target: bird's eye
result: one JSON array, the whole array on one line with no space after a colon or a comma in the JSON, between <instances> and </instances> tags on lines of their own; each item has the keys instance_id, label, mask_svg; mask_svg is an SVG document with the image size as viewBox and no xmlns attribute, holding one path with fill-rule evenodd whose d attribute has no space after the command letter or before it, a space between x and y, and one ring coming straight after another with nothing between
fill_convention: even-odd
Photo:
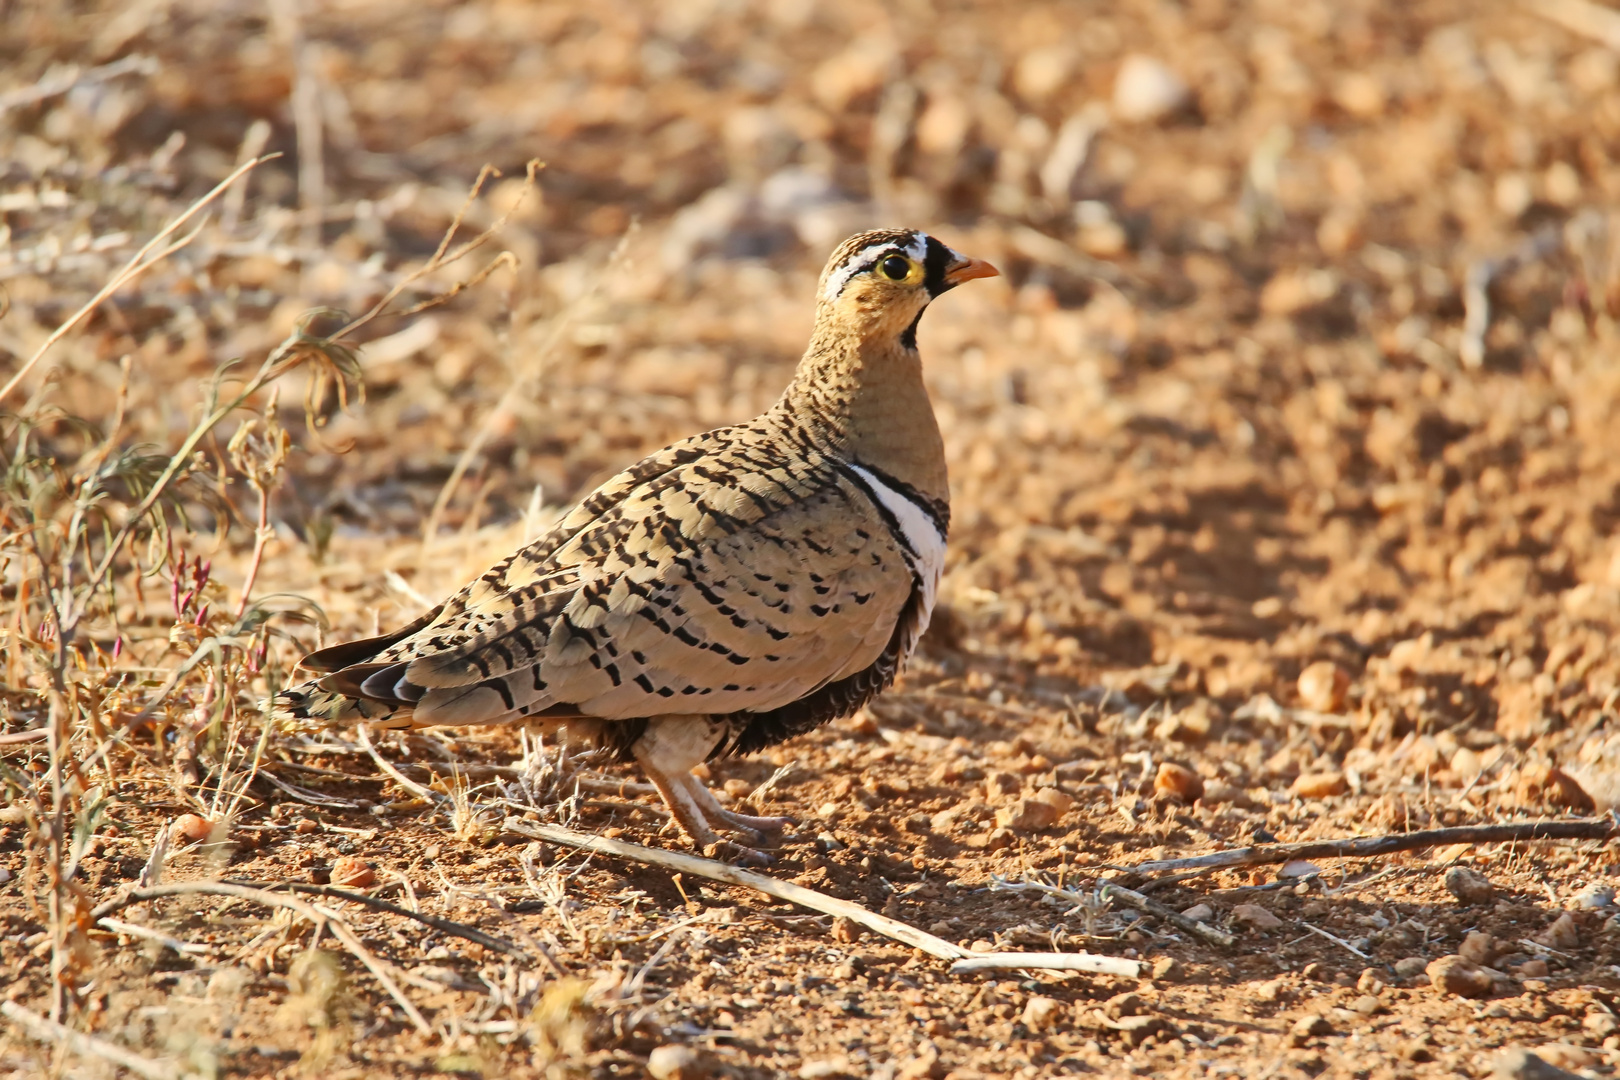
<instances>
[{"instance_id":1,"label":"bird's eye","mask_svg":"<svg viewBox=\"0 0 1620 1080\"><path fill-rule=\"evenodd\" d=\"M911 267L910 261L900 255L892 255L883 259L879 265L880 272L887 278L894 281L904 280L909 274Z\"/></svg>"}]
</instances>

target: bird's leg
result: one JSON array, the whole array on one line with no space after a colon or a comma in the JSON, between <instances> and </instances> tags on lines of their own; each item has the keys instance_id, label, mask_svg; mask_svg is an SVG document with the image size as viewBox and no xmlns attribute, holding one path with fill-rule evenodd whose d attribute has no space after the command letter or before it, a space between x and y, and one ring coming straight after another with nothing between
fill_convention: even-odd
<instances>
[{"instance_id":1,"label":"bird's leg","mask_svg":"<svg viewBox=\"0 0 1620 1080\"><path fill-rule=\"evenodd\" d=\"M725 726L701 715L676 715L650 718L645 731L630 748L651 783L656 787L678 824L702 851L750 865L765 865L771 861L769 856L752 848L725 840L714 831L707 818L707 811L720 810L719 817L729 825L736 825L724 817L725 812L691 774L691 769L704 760L725 732ZM759 842L758 833L749 828L748 839ZM703 793L701 798L693 792L694 786Z\"/></svg>"},{"instance_id":2,"label":"bird's leg","mask_svg":"<svg viewBox=\"0 0 1620 1080\"><path fill-rule=\"evenodd\" d=\"M688 773L679 778L687 787L694 800L702 809L707 818L728 824L757 842L764 838L758 834L765 832L779 832L795 824L794 819L783 816L753 816L732 811L722 806L709 788L694 775Z\"/></svg>"}]
</instances>

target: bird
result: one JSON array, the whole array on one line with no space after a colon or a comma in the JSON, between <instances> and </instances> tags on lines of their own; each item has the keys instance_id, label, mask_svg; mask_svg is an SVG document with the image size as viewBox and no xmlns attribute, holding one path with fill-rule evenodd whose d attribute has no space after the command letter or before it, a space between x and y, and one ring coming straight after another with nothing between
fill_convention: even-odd
<instances>
[{"instance_id":1,"label":"bird","mask_svg":"<svg viewBox=\"0 0 1620 1080\"><path fill-rule=\"evenodd\" d=\"M278 716L390 728L522 724L557 731L638 764L681 829L702 853L748 865L770 864L760 845L793 821L742 814L722 805L692 770L711 758L757 752L855 712L891 684L929 624L942 572L951 513L944 443L925 385L916 329L929 303L959 284L1000 273L919 230L889 229L860 232L837 245L819 278L814 326L806 349L780 399L757 418L678 441L613 476L576 505L549 532L494 564L459 592L391 634L319 648L300 662L315 677L276 696Z\"/></svg>"}]
</instances>

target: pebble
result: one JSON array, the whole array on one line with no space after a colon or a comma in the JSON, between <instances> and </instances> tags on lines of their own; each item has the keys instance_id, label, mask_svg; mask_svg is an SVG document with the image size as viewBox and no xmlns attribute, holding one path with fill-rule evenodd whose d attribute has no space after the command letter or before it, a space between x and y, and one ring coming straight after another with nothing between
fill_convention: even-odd
<instances>
[{"instance_id":1,"label":"pebble","mask_svg":"<svg viewBox=\"0 0 1620 1080\"><path fill-rule=\"evenodd\" d=\"M1125 1017L1140 1015L1144 1009L1144 1000L1138 993L1129 991L1112 996L1104 1003L1104 1012L1111 1019L1118 1020Z\"/></svg>"},{"instance_id":2,"label":"pebble","mask_svg":"<svg viewBox=\"0 0 1620 1080\"><path fill-rule=\"evenodd\" d=\"M667 1044L654 1049L647 1060L647 1072L656 1080L695 1080L709 1075L711 1071L710 1064L702 1054L690 1047L674 1044Z\"/></svg>"},{"instance_id":3,"label":"pebble","mask_svg":"<svg viewBox=\"0 0 1620 1080\"><path fill-rule=\"evenodd\" d=\"M1351 1011L1364 1016L1372 1016L1388 1010L1385 1004L1376 996L1372 994L1363 994L1354 1000L1349 1007Z\"/></svg>"},{"instance_id":4,"label":"pebble","mask_svg":"<svg viewBox=\"0 0 1620 1080\"><path fill-rule=\"evenodd\" d=\"M1165 1031L1168 1026L1161 1017L1148 1015L1128 1016L1119 1021L1118 1029L1127 1044L1133 1048L1141 1045L1150 1037Z\"/></svg>"},{"instance_id":5,"label":"pebble","mask_svg":"<svg viewBox=\"0 0 1620 1080\"><path fill-rule=\"evenodd\" d=\"M852 920L845 916L838 916L834 919L829 931L830 936L836 941L847 944L859 941L862 935L862 928Z\"/></svg>"},{"instance_id":6,"label":"pebble","mask_svg":"<svg viewBox=\"0 0 1620 1080\"><path fill-rule=\"evenodd\" d=\"M1025 1027L1032 1031L1044 1031L1055 1026L1064 1011L1063 1003L1053 997L1035 996L1027 1000L1021 1016L1021 1021Z\"/></svg>"},{"instance_id":7,"label":"pebble","mask_svg":"<svg viewBox=\"0 0 1620 1080\"><path fill-rule=\"evenodd\" d=\"M1479 965L1471 962L1460 955L1453 954L1436 959L1427 965L1426 972L1432 984L1438 991L1468 998L1484 998L1492 992L1494 981L1491 975Z\"/></svg>"},{"instance_id":8,"label":"pebble","mask_svg":"<svg viewBox=\"0 0 1620 1080\"><path fill-rule=\"evenodd\" d=\"M1290 1029L1290 1039L1296 1046L1301 1045L1310 1038L1332 1034L1333 1030L1331 1023L1323 1016L1318 1014L1310 1014L1297 1019Z\"/></svg>"},{"instance_id":9,"label":"pebble","mask_svg":"<svg viewBox=\"0 0 1620 1080\"><path fill-rule=\"evenodd\" d=\"M1563 912L1540 934L1533 939L1538 943L1553 948L1567 951L1577 948L1580 943L1580 932L1570 912Z\"/></svg>"},{"instance_id":10,"label":"pebble","mask_svg":"<svg viewBox=\"0 0 1620 1080\"><path fill-rule=\"evenodd\" d=\"M1293 794L1302 798L1315 799L1327 798L1343 794L1347 789L1347 782L1343 773L1338 771L1305 773L1297 777L1290 790Z\"/></svg>"},{"instance_id":11,"label":"pebble","mask_svg":"<svg viewBox=\"0 0 1620 1080\"><path fill-rule=\"evenodd\" d=\"M330 868L329 882L334 885L356 888L365 888L375 884L378 879L375 871L366 861L354 856L341 856L333 861Z\"/></svg>"},{"instance_id":12,"label":"pebble","mask_svg":"<svg viewBox=\"0 0 1620 1080\"><path fill-rule=\"evenodd\" d=\"M1573 1070L1591 1067L1597 1063L1597 1056L1590 1050L1585 1047L1564 1043L1549 1043L1536 1048L1535 1053L1545 1061L1556 1067Z\"/></svg>"},{"instance_id":13,"label":"pebble","mask_svg":"<svg viewBox=\"0 0 1620 1080\"><path fill-rule=\"evenodd\" d=\"M171 839L185 843L199 843L208 839L213 828L213 823L201 816L193 813L189 813L177 817L170 826Z\"/></svg>"},{"instance_id":14,"label":"pebble","mask_svg":"<svg viewBox=\"0 0 1620 1080\"><path fill-rule=\"evenodd\" d=\"M1166 956L1157 959L1154 963L1152 970L1154 980L1168 980L1176 978L1181 974L1181 966L1175 958Z\"/></svg>"},{"instance_id":15,"label":"pebble","mask_svg":"<svg viewBox=\"0 0 1620 1080\"><path fill-rule=\"evenodd\" d=\"M1491 1075L1498 1080L1581 1080L1580 1075L1555 1066L1530 1051L1520 1048L1507 1051L1494 1060Z\"/></svg>"},{"instance_id":16,"label":"pebble","mask_svg":"<svg viewBox=\"0 0 1620 1080\"><path fill-rule=\"evenodd\" d=\"M1126 57L1117 74L1113 90L1113 107L1115 115L1122 120L1137 122L1158 120L1175 112L1186 104L1190 96L1189 86L1181 76L1162 61L1142 54L1133 54Z\"/></svg>"},{"instance_id":17,"label":"pebble","mask_svg":"<svg viewBox=\"0 0 1620 1080\"><path fill-rule=\"evenodd\" d=\"M1023 832L1037 831L1053 826L1061 815L1059 810L1050 802L1035 798L1019 798L1013 804L997 809L996 822L999 828Z\"/></svg>"},{"instance_id":18,"label":"pebble","mask_svg":"<svg viewBox=\"0 0 1620 1080\"><path fill-rule=\"evenodd\" d=\"M1421 957L1409 956L1396 961L1394 965L1394 970L1397 975L1405 979L1424 973L1428 961Z\"/></svg>"},{"instance_id":19,"label":"pebble","mask_svg":"<svg viewBox=\"0 0 1620 1080\"><path fill-rule=\"evenodd\" d=\"M1164 762L1159 765L1154 784L1155 792L1170 795L1188 803L1194 802L1204 794L1204 783L1202 778L1194 771L1176 763Z\"/></svg>"},{"instance_id":20,"label":"pebble","mask_svg":"<svg viewBox=\"0 0 1620 1080\"><path fill-rule=\"evenodd\" d=\"M1267 909L1255 904L1243 904L1233 907L1231 914L1234 921L1242 922L1260 930L1276 929L1283 925L1282 920Z\"/></svg>"},{"instance_id":21,"label":"pebble","mask_svg":"<svg viewBox=\"0 0 1620 1080\"><path fill-rule=\"evenodd\" d=\"M848 1073L850 1068L849 1058L843 1056L808 1060L803 1063L797 1073L799 1080L827 1080L832 1077L840 1076Z\"/></svg>"},{"instance_id":22,"label":"pebble","mask_svg":"<svg viewBox=\"0 0 1620 1080\"><path fill-rule=\"evenodd\" d=\"M1051 805L1060 817L1074 806L1076 800L1065 792L1055 787L1045 787L1037 790L1031 798Z\"/></svg>"},{"instance_id":23,"label":"pebble","mask_svg":"<svg viewBox=\"0 0 1620 1080\"><path fill-rule=\"evenodd\" d=\"M1363 970L1356 984L1358 991L1364 994L1376 995L1384 989L1385 985L1380 973L1376 968L1369 967Z\"/></svg>"},{"instance_id":24,"label":"pebble","mask_svg":"<svg viewBox=\"0 0 1620 1080\"><path fill-rule=\"evenodd\" d=\"M1474 931L1467 934L1458 951L1458 955L1472 963L1482 966L1488 965L1495 957L1495 940L1489 933Z\"/></svg>"},{"instance_id":25,"label":"pebble","mask_svg":"<svg viewBox=\"0 0 1620 1080\"><path fill-rule=\"evenodd\" d=\"M1586 909L1599 909L1615 906L1616 889L1611 886L1593 883L1574 896L1574 901L1579 908Z\"/></svg>"},{"instance_id":26,"label":"pebble","mask_svg":"<svg viewBox=\"0 0 1620 1080\"><path fill-rule=\"evenodd\" d=\"M992 773L985 780L986 797L992 802L1017 796L1023 789L1023 779L1012 772L1001 771Z\"/></svg>"},{"instance_id":27,"label":"pebble","mask_svg":"<svg viewBox=\"0 0 1620 1080\"><path fill-rule=\"evenodd\" d=\"M1518 974L1521 979L1528 980L1544 979L1549 974L1550 970L1546 961L1542 959L1532 959L1519 966ZM1524 989L1529 990L1530 988L1527 984Z\"/></svg>"},{"instance_id":28,"label":"pebble","mask_svg":"<svg viewBox=\"0 0 1620 1080\"><path fill-rule=\"evenodd\" d=\"M1206 922L1214 916L1214 909L1206 903L1198 903L1182 911L1181 914L1190 919L1200 922Z\"/></svg>"},{"instance_id":29,"label":"pebble","mask_svg":"<svg viewBox=\"0 0 1620 1080\"><path fill-rule=\"evenodd\" d=\"M1010 829L1002 827L993 830L988 836L986 842L986 849L993 852L1014 845L1017 841L1017 835Z\"/></svg>"},{"instance_id":30,"label":"pebble","mask_svg":"<svg viewBox=\"0 0 1620 1080\"><path fill-rule=\"evenodd\" d=\"M1321 713L1336 713L1343 706L1350 684L1350 676L1331 660L1322 660L1308 665L1301 673L1297 681L1297 688L1302 703L1306 708Z\"/></svg>"},{"instance_id":31,"label":"pebble","mask_svg":"<svg viewBox=\"0 0 1620 1080\"><path fill-rule=\"evenodd\" d=\"M1495 898L1494 884L1485 875L1468 867L1457 866L1448 870L1443 880L1446 888L1464 905L1477 905L1487 903Z\"/></svg>"}]
</instances>

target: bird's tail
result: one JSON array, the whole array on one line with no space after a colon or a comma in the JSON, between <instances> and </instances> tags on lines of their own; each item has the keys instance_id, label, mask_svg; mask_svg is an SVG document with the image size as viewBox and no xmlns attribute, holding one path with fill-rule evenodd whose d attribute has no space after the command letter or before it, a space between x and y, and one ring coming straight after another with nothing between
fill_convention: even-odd
<instances>
[{"instance_id":1,"label":"bird's tail","mask_svg":"<svg viewBox=\"0 0 1620 1080\"><path fill-rule=\"evenodd\" d=\"M340 725L367 723L380 728L408 728L413 726L412 709L409 705L391 704L322 689L315 680L278 693L272 703L272 716L277 719Z\"/></svg>"}]
</instances>

